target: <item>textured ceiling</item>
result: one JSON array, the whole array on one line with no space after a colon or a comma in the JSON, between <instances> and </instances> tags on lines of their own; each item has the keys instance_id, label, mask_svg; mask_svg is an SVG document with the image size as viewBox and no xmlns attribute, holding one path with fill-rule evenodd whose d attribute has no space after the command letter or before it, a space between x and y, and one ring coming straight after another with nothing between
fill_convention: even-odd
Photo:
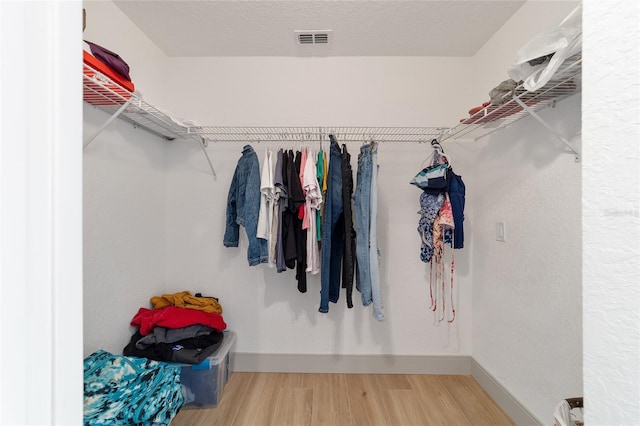
<instances>
[{"instance_id":1,"label":"textured ceiling","mask_svg":"<svg viewBox=\"0 0 640 426\"><path fill-rule=\"evenodd\" d=\"M116 5L161 49L169 56L337 56L472 56L522 5L524 1L495 0L491 1L430 1L364 1L358 0L344 1L314 0L282 1L271 0L251 1L221 1L115 0ZM297 45L293 30L332 30L332 43L328 45Z\"/></svg>"}]
</instances>

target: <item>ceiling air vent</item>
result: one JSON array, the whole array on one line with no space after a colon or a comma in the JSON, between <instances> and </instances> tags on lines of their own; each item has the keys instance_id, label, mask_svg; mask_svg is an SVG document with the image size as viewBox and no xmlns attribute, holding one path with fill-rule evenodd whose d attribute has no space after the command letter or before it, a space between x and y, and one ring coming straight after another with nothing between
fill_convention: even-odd
<instances>
[{"instance_id":1,"label":"ceiling air vent","mask_svg":"<svg viewBox=\"0 0 640 426\"><path fill-rule=\"evenodd\" d=\"M310 33L301 33L299 34L298 35L298 43L301 44L314 44L314 35Z\"/></svg>"},{"instance_id":2,"label":"ceiling air vent","mask_svg":"<svg viewBox=\"0 0 640 426\"><path fill-rule=\"evenodd\" d=\"M332 30L295 30L294 33L296 39L296 43L300 45L325 45L330 44L331 40L331 36Z\"/></svg>"},{"instance_id":3,"label":"ceiling air vent","mask_svg":"<svg viewBox=\"0 0 640 426\"><path fill-rule=\"evenodd\" d=\"M314 35L314 43L317 44L328 44L329 40L329 36L328 33L319 33Z\"/></svg>"}]
</instances>

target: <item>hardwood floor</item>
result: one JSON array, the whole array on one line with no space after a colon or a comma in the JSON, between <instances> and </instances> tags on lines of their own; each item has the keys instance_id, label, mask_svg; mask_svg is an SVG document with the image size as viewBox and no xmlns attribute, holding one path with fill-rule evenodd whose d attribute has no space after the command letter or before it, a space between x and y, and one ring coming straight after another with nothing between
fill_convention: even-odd
<instances>
[{"instance_id":1,"label":"hardwood floor","mask_svg":"<svg viewBox=\"0 0 640 426\"><path fill-rule=\"evenodd\" d=\"M225 387L220 401L217 407L205 409L185 409L180 411L170 426L222 425L227 426L255 425L274 426L355 426L480 425L514 425L512 421L491 399L471 376L421 375L320 374L278 373L256 373L234 372Z\"/></svg>"}]
</instances>

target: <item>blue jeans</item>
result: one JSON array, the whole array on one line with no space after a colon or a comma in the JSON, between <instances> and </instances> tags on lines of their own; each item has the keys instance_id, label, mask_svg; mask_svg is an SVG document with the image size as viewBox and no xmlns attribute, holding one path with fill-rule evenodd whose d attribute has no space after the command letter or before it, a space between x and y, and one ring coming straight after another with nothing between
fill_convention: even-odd
<instances>
[{"instance_id":1,"label":"blue jeans","mask_svg":"<svg viewBox=\"0 0 640 426\"><path fill-rule=\"evenodd\" d=\"M379 321L383 321L384 317L381 297L379 275L379 253L377 243L377 232L376 228L377 222L377 180L378 175L377 152L377 142L371 149L371 161L372 165L371 184L371 204L370 244L369 251L370 265L371 285L373 304L373 316Z\"/></svg>"},{"instance_id":2,"label":"blue jeans","mask_svg":"<svg viewBox=\"0 0 640 426\"><path fill-rule=\"evenodd\" d=\"M344 250L344 242L336 233L336 226L343 212L342 177L342 157L340 149L334 138L330 136L331 143L330 148L330 157L327 180L327 187L322 228L321 277L321 296L319 312L326 314L329 310L328 301L335 303L339 300L341 272L341 262Z\"/></svg>"},{"instance_id":3,"label":"blue jeans","mask_svg":"<svg viewBox=\"0 0 640 426\"><path fill-rule=\"evenodd\" d=\"M356 258L357 262L356 275L356 288L361 294L361 299L364 306L367 306L372 303L369 251L370 212L371 180L371 155L370 147L367 143L366 145L361 146L358 158L357 178L354 196L354 210L356 234Z\"/></svg>"},{"instance_id":4,"label":"blue jeans","mask_svg":"<svg viewBox=\"0 0 640 426\"><path fill-rule=\"evenodd\" d=\"M354 187L353 174L351 164L351 155L348 153L346 145L343 145L342 158L342 179L344 218L344 253L342 271L342 287L346 289L347 308L353 308L352 297L355 265L356 236L353 221L354 211L352 207L352 198Z\"/></svg>"}]
</instances>

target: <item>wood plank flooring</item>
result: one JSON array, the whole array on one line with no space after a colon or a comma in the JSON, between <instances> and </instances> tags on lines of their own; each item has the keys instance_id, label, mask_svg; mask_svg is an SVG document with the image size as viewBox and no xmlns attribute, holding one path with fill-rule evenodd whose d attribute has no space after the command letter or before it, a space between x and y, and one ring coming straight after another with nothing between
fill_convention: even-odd
<instances>
[{"instance_id":1,"label":"wood plank flooring","mask_svg":"<svg viewBox=\"0 0 640 426\"><path fill-rule=\"evenodd\" d=\"M233 372L217 407L205 409L181 409L170 426L224 425L229 426L375 426L460 425L514 425L512 421L494 402L471 376L422 375L321 374Z\"/></svg>"}]
</instances>

